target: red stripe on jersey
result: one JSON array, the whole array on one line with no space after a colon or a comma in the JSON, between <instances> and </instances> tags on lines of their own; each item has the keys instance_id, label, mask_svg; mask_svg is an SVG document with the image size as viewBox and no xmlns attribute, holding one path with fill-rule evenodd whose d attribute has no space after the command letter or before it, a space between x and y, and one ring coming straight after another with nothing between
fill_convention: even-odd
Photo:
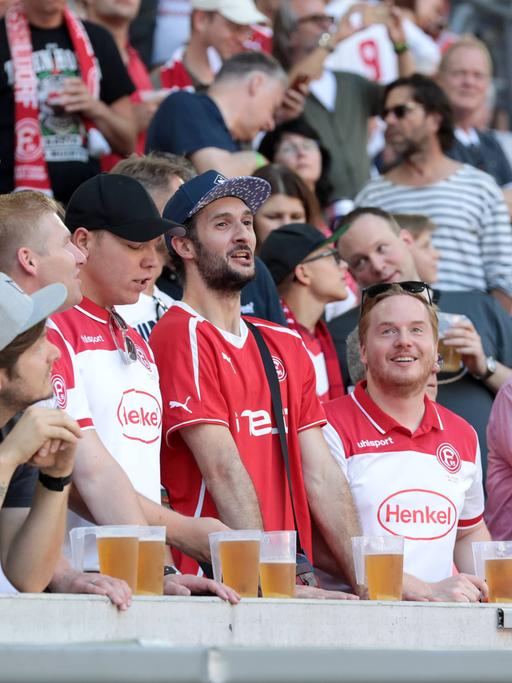
<instances>
[{"instance_id":1,"label":"red stripe on jersey","mask_svg":"<svg viewBox=\"0 0 512 683\"><path fill-rule=\"evenodd\" d=\"M475 526L480 523L483 519L483 514L480 515L472 519L459 519L458 524L458 528L467 528Z\"/></svg>"},{"instance_id":2,"label":"red stripe on jersey","mask_svg":"<svg viewBox=\"0 0 512 683\"><path fill-rule=\"evenodd\" d=\"M83 418L85 419L80 419L77 421L81 429L84 429L94 427L92 419L88 418Z\"/></svg>"}]
</instances>

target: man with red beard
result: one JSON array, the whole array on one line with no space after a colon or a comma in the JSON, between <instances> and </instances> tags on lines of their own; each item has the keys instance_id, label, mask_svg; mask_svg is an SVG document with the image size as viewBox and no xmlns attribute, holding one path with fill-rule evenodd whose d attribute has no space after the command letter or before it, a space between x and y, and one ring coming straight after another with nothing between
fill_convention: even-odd
<instances>
[{"instance_id":1,"label":"man with red beard","mask_svg":"<svg viewBox=\"0 0 512 683\"><path fill-rule=\"evenodd\" d=\"M478 439L472 427L461 418L428 398L424 391L437 357L438 323L429 288L425 283L409 281L401 283L380 283L363 290L359 328L362 361L367 367L367 380L357 384L354 393L325 404L328 425L323 429L332 453L346 474L365 535L396 535L404 537L404 598L438 601L478 601L487 595L486 582L473 575L472 542L491 539L483 519L484 500Z\"/></svg>"}]
</instances>

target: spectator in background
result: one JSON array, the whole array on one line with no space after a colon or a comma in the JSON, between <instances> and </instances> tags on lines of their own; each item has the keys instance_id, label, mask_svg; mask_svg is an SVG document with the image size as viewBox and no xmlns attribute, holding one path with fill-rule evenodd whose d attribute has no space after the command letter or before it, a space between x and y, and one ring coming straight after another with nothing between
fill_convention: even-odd
<instances>
[{"instance_id":1,"label":"spectator in background","mask_svg":"<svg viewBox=\"0 0 512 683\"><path fill-rule=\"evenodd\" d=\"M451 338L449 343L461 352L465 366L460 372L441 374L439 381L439 402L468 421L477 430L484 462L487 454L486 427L495 394L512 373L512 347L508 341L512 336L512 320L494 298L478 290L437 292L437 305L441 311L465 315L471 322L452 327L448 334ZM378 208L360 207L347 215L344 222L350 226L338 242L338 248L361 289L374 284L418 280L418 275L409 246L414 240L407 231L399 227L390 214ZM357 310L352 310L330 321L328 326L334 340L346 387L350 384L346 367L346 339L357 323Z\"/></svg>"},{"instance_id":2,"label":"spectator in background","mask_svg":"<svg viewBox=\"0 0 512 683\"><path fill-rule=\"evenodd\" d=\"M153 51L151 63L155 66L160 66L170 58L176 50L188 40L190 29L190 22L191 4L190 0L158 0L156 19L153 43Z\"/></svg>"},{"instance_id":3,"label":"spectator in background","mask_svg":"<svg viewBox=\"0 0 512 683\"><path fill-rule=\"evenodd\" d=\"M418 277L421 281L431 284L437 281L438 273L438 263L440 256L440 252L432 245L432 235L436 228L435 224L426 216L417 214L393 214L394 219L400 228L407 231L412 236L412 241L408 242L409 249L413 258Z\"/></svg>"},{"instance_id":4,"label":"spectator in background","mask_svg":"<svg viewBox=\"0 0 512 683\"><path fill-rule=\"evenodd\" d=\"M331 184L329 178L329 171L331 163L331 156L328 150L322 145L319 135L302 116L296 119L285 122L279 125L272 131L266 134L259 146L258 151L270 161L286 166L297 173L316 196L322 209L328 207L331 190Z\"/></svg>"},{"instance_id":5,"label":"spectator in background","mask_svg":"<svg viewBox=\"0 0 512 683\"><path fill-rule=\"evenodd\" d=\"M86 10L88 19L92 22L101 26L109 31L114 39L124 64L136 89L130 96L136 120L137 132L136 153L143 154L145 146L146 131L152 118L165 94L155 91L148 72L137 51L129 44L129 26L136 16L140 6L141 0L126 0L121 3L116 0L83 0ZM102 170L109 171L121 158L120 154L113 153L101 157Z\"/></svg>"},{"instance_id":6,"label":"spectator in background","mask_svg":"<svg viewBox=\"0 0 512 683\"><path fill-rule=\"evenodd\" d=\"M453 124L450 104L442 89L433 81L419 74L400 79L387 86L381 115L387 124L386 139L400 158L400 163L383 176L370 180L356 198L356 205L377 207L393 213L421 213L432 219L436 226L433 236L433 245L440 249L439 276L435 286L443 290L469 290L477 288L492 293L508 312L512 312L512 231L506 205L501 191L491 176L477 169L450 159L446 153L453 143Z\"/></svg>"},{"instance_id":7,"label":"spectator in background","mask_svg":"<svg viewBox=\"0 0 512 683\"><path fill-rule=\"evenodd\" d=\"M478 119L486 105L492 85L492 60L489 51L484 43L473 36L464 36L451 45L444 54L439 69L439 81L445 92L453 109L455 128L455 140L452 148L447 151L448 156L461 162L469 164L492 175L502 189L510 213L512 213L512 169L500 144L490 131L479 129Z\"/></svg>"},{"instance_id":8,"label":"spectator in background","mask_svg":"<svg viewBox=\"0 0 512 683\"><path fill-rule=\"evenodd\" d=\"M240 142L251 142L260 131L272 130L275 124L275 117L283 101L287 85L287 76L278 63L271 57L262 53L242 53L225 62L206 94L191 93L182 91L169 95L159 108L149 128L146 146L148 150L164 151L187 156L199 173L215 167L225 176L235 176L251 173L266 162L259 153L250 150L242 151Z\"/></svg>"},{"instance_id":9,"label":"spectator in background","mask_svg":"<svg viewBox=\"0 0 512 683\"><path fill-rule=\"evenodd\" d=\"M270 271L281 296L281 301L288 326L300 334L315 369L317 395L322 402L336 398L344 393L340 368L331 336L323 319L326 304L345 299L348 293L344 277L347 267L334 245L339 236L339 231L327 238L313 225L301 223L285 225L270 233L262 247L260 255Z\"/></svg>"},{"instance_id":10,"label":"spectator in background","mask_svg":"<svg viewBox=\"0 0 512 683\"><path fill-rule=\"evenodd\" d=\"M265 16L257 10L253 0L191 0L190 35L188 42L176 50L170 59L160 68L160 77L161 87L173 90L204 90L212 83L223 62L246 49L246 42L252 34L251 24L265 21Z\"/></svg>"},{"instance_id":11,"label":"spectator in background","mask_svg":"<svg viewBox=\"0 0 512 683\"><path fill-rule=\"evenodd\" d=\"M487 430L488 454L488 466L486 484L487 496L485 518L491 534L494 540L512 540L512 434L511 430L512 422L512 378L501 387L496 396L490 416Z\"/></svg>"},{"instance_id":12,"label":"spectator in background","mask_svg":"<svg viewBox=\"0 0 512 683\"><path fill-rule=\"evenodd\" d=\"M9 8L5 19L0 20L0 61L4 66L0 72L0 193L6 193L16 189L32 189L51 194L65 204L78 184L100 172L99 157L111 149L120 154L132 153L135 142L135 124L129 97L134 89L111 35L103 28L82 21L66 7L66 1L16 0ZM21 94L15 106L14 89ZM31 60L22 57L31 54Z\"/></svg>"}]
</instances>

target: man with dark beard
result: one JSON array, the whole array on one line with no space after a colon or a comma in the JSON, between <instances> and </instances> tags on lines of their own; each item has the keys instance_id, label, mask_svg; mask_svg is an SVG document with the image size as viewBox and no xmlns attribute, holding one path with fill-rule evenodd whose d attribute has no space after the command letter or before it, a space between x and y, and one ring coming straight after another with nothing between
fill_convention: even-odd
<instances>
[{"instance_id":1,"label":"man with dark beard","mask_svg":"<svg viewBox=\"0 0 512 683\"><path fill-rule=\"evenodd\" d=\"M252 217L271 193L267 181L253 177L227 178L211 170L182 185L164 208L164 217L171 217L187 227L186 237L168 237L168 248L177 269L184 277L183 300L174 304L154 328L150 341L159 370L163 403L162 480L174 508L184 514L216 516L233 529L298 529L303 548L312 560L312 520L316 525L342 573L355 586L349 538L358 533L358 524L346 479L331 457L320 430L326 421L315 392L315 371L297 332L262 320L240 317L240 290L254 275L255 236ZM288 444L292 491L288 487L268 382L257 343L247 322L252 323L259 331L272 356L280 387ZM188 571L193 569L188 557L180 557L177 564Z\"/></svg>"},{"instance_id":2,"label":"man with dark beard","mask_svg":"<svg viewBox=\"0 0 512 683\"><path fill-rule=\"evenodd\" d=\"M424 391L437 356L438 323L429 288L425 283L410 281L401 283L380 283L363 290L359 328L361 358L367 369L367 380L357 384L354 393L325 404L329 424L324 431L332 452L347 476L365 535L398 535L406 538L404 550L404 599L476 602L487 595L486 582L473 575L472 542L490 540L490 535L483 520L484 502L479 446L476 432L463 419L428 398Z\"/></svg>"}]
</instances>

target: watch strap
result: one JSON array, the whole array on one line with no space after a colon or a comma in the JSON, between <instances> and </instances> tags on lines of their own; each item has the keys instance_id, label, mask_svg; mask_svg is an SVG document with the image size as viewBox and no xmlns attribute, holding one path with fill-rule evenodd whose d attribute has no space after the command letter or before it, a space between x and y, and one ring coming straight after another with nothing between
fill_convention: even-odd
<instances>
[{"instance_id":1,"label":"watch strap","mask_svg":"<svg viewBox=\"0 0 512 683\"><path fill-rule=\"evenodd\" d=\"M47 490L62 492L67 485L71 483L72 479L72 474L68 475L64 477L54 477L50 475L45 474L40 471L39 474L39 481Z\"/></svg>"},{"instance_id":2,"label":"watch strap","mask_svg":"<svg viewBox=\"0 0 512 683\"><path fill-rule=\"evenodd\" d=\"M181 573L175 566L171 565L164 565L164 576L173 575L180 575Z\"/></svg>"},{"instance_id":3,"label":"watch strap","mask_svg":"<svg viewBox=\"0 0 512 683\"><path fill-rule=\"evenodd\" d=\"M493 375L496 371L496 362L495 358L491 355L486 357L486 367L487 367L486 371L483 375L479 375L473 374L474 378L482 381L487 379Z\"/></svg>"}]
</instances>

